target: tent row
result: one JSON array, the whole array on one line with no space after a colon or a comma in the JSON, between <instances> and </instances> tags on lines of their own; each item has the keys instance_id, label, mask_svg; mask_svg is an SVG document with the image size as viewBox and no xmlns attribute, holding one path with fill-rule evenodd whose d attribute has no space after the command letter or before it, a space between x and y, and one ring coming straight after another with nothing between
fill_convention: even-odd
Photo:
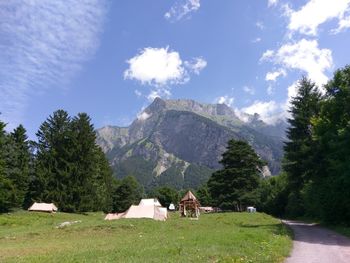
<instances>
[{"instance_id":1,"label":"tent row","mask_svg":"<svg viewBox=\"0 0 350 263\"><path fill-rule=\"evenodd\" d=\"M141 199L138 205L131 205L129 209L122 213L110 213L106 215L105 220L112 220L124 218L148 218L156 220L165 221L168 217L168 211L166 207L162 207L159 201L155 197L150 199ZM181 200L179 205L179 209L181 216L187 216L194 217L198 218L200 211L207 212L212 212L214 208L208 207L200 207L200 203L191 191L188 191L185 195ZM35 203L27 210L31 211L48 212L55 212L59 209L52 203ZM169 210L175 210L174 204L169 205Z\"/></svg>"}]
</instances>

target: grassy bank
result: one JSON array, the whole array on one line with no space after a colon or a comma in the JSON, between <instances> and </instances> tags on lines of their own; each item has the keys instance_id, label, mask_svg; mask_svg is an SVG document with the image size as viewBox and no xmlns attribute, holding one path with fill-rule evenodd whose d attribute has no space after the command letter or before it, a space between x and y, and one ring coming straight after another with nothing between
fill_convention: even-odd
<instances>
[{"instance_id":1,"label":"grassy bank","mask_svg":"<svg viewBox=\"0 0 350 263\"><path fill-rule=\"evenodd\" d=\"M334 231L350 238L350 227L342 226L326 225L324 226Z\"/></svg>"},{"instance_id":2,"label":"grassy bank","mask_svg":"<svg viewBox=\"0 0 350 263\"><path fill-rule=\"evenodd\" d=\"M309 223L315 223L325 228L331 229L332 230L338 233L348 237L350 238L350 227L348 226L340 225L336 225L323 222L318 219L307 217L300 217L296 219L294 220L296 220Z\"/></svg>"},{"instance_id":3,"label":"grassy bank","mask_svg":"<svg viewBox=\"0 0 350 263\"><path fill-rule=\"evenodd\" d=\"M23 211L7 215L0 215L0 262L7 262L280 262L288 254L291 247L290 233L278 220L264 214L231 213L213 214L202 215L198 221L181 218L176 214L172 214L169 220L161 222L145 219L126 219L111 221L103 221L103 213L93 213L85 215L58 213L54 214L32 213ZM62 228L56 228L61 222L81 220L81 222Z\"/></svg>"}]
</instances>

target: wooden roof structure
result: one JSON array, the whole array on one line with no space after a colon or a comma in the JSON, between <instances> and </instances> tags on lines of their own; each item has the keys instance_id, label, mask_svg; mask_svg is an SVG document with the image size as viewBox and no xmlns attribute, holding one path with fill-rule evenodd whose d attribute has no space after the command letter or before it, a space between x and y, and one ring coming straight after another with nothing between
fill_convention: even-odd
<instances>
[{"instance_id":1,"label":"wooden roof structure","mask_svg":"<svg viewBox=\"0 0 350 263\"><path fill-rule=\"evenodd\" d=\"M200 204L198 200L195 196L191 191L188 191L181 200L179 205L179 209L181 216L185 217L187 216L194 217L198 218L199 214L199 210Z\"/></svg>"}]
</instances>

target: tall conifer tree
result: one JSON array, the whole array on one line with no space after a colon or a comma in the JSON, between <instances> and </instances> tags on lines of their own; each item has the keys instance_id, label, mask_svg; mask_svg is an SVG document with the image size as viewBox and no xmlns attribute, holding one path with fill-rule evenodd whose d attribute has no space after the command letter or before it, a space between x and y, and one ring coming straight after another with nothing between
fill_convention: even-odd
<instances>
[{"instance_id":1,"label":"tall conifer tree","mask_svg":"<svg viewBox=\"0 0 350 263\"><path fill-rule=\"evenodd\" d=\"M216 206L226 209L241 211L248 205L253 205L257 201L253 191L258 187L259 181L259 169L265 164L257 155L249 144L243 141L229 140L227 150L223 155L223 159L219 162L223 165L223 169L213 173L208 182L209 191Z\"/></svg>"},{"instance_id":2,"label":"tall conifer tree","mask_svg":"<svg viewBox=\"0 0 350 263\"><path fill-rule=\"evenodd\" d=\"M16 196L14 205L17 207L22 207L23 205L25 196L28 189L29 176L30 170L30 160L29 143L25 128L21 124L9 135L8 148L8 178L12 181L15 191Z\"/></svg>"},{"instance_id":3,"label":"tall conifer tree","mask_svg":"<svg viewBox=\"0 0 350 263\"><path fill-rule=\"evenodd\" d=\"M283 167L287 174L288 183L290 192L288 200L287 211L288 214L294 216L300 216L305 212L301 192L306 182L312 177L313 169L315 145L312 139L312 119L317 116L319 111L321 96L314 83L304 77L299 81L297 94L291 101L291 107L290 111L291 117L288 121L290 125L287 131L287 136L288 140L285 144L285 158Z\"/></svg>"}]
</instances>

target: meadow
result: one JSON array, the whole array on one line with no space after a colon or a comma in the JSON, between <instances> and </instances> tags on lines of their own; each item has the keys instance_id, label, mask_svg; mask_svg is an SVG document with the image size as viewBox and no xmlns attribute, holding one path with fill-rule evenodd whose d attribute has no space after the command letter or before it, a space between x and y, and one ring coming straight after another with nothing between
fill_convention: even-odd
<instances>
[{"instance_id":1,"label":"meadow","mask_svg":"<svg viewBox=\"0 0 350 263\"><path fill-rule=\"evenodd\" d=\"M180 218L178 214L172 213L167 221L163 222L146 219L124 219L105 222L103 213L73 214L61 213L51 214L19 211L14 213L0 215L0 262L282 262L290 251L292 243L290 231L277 219L262 213L230 213L202 214L198 220L191 220L187 218ZM66 221L79 221L74 224L60 228L56 227L61 223Z\"/></svg>"}]
</instances>

